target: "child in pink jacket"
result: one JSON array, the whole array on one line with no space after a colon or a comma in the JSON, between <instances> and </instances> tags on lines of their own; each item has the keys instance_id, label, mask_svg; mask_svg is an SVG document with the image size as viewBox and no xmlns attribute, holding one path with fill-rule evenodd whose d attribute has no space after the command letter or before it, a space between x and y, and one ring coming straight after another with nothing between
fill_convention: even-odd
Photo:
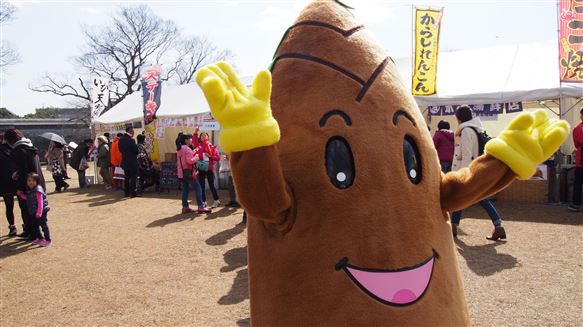
<instances>
[{"instance_id":1,"label":"child in pink jacket","mask_svg":"<svg viewBox=\"0 0 583 327\"><path fill-rule=\"evenodd\" d=\"M27 211L31 218L31 235L34 239L32 243L44 247L49 246L51 242L50 232L48 227L47 214L50 209L47 197L45 192L40 184L40 178L38 174L34 173L30 173L27 177L27 194L24 194L22 191L18 191L19 198L26 201ZM43 235L41 235L39 228L42 228Z\"/></svg>"}]
</instances>

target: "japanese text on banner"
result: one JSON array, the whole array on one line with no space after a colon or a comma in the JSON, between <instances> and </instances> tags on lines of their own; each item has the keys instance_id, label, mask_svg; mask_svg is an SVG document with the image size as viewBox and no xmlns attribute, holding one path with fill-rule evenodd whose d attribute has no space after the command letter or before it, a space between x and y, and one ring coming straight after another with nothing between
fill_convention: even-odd
<instances>
[{"instance_id":1,"label":"japanese text on banner","mask_svg":"<svg viewBox=\"0 0 583 327\"><path fill-rule=\"evenodd\" d=\"M567 0L558 0L559 20L559 39L560 71L560 78L562 82L583 82L583 1Z\"/></svg>"},{"instance_id":2,"label":"japanese text on banner","mask_svg":"<svg viewBox=\"0 0 583 327\"><path fill-rule=\"evenodd\" d=\"M439 42L439 34L443 10L420 9L415 8L415 39L412 84L412 95L431 95L436 93L436 77Z\"/></svg>"},{"instance_id":3,"label":"japanese text on banner","mask_svg":"<svg viewBox=\"0 0 583 327\"><path fill-rule=\"evenodd\" d=\"M144 114L144 121L145 125L149 124L156 119L156 114L160 106L161 102L161 94L162 82L159 77L161 70L160 66L153 66L148 68L142 76L142 85L144 104L143 112Z\"/></svg>"},{"instance_id":4,"label":"japanese text on banner","mask_svg":"<svg viewBox=\"0 0 583 327\"><path fill-rule=\"evenodd\" d=\"M96 118L100 116L107 106L109 101L109 80L105 78L97 77L92 78L92 95L91 99L92 103L91 118Z\"/></svg>"}]
</instances>

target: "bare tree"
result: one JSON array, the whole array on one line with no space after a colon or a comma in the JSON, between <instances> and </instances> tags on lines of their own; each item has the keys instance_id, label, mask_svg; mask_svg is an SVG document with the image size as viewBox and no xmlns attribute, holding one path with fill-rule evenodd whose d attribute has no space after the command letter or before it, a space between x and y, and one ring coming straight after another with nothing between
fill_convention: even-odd
<instances>
[{"instance_id":1,"label":"bare tree","mask_svg":"<svg viewBox=\"0 0 583 327\"><path fill-rule=\"evenodd\" d=\"M9 3L5 1L1 2L0 3L0 24L9 21L12 17L16 10L14 6Z\"/></svg>"},{"instance_id":2,"label":"bare tree","mask_svg":"<svg viewBox=\"0 0 583 327\"><path fill-rule=\"evenodd\" d=\"M93 75L109 78L110 82L110 102L108 107L113 106L121 101L128 95L139 89L140 72L143 67L150 63L159 63L161 58L173 44L178 35L178 30L172 21L164 20L157 16L146 6L123 8L115 15L111 24L95 29L87 29L83 32L87 40L86 51L76 60L81 70L87 78ZM30 88L35 91L52 93L61 96L66 96L90 100L90 95L86 81L79 77L75 85L54 80L47 75L43 84Z\"/></svg>"},{"instance_id":3,"label":"bare tree","mask_svg":"<svg viewBox=\"0 0 583 327\"><path fill-rule=\"evenodd\" d=\"M208 64L221 60L228 60L233 58L232 52L227 49L220 49L205 37L191 36L191 37L179 39L176 43L174 51L174 62L168 66L165 79L171 79L175 81L179 84L185 84L193 82L196 71L200 68Z\"/></svg>"},{"instance_id":4,"label":"bare tree","mask_svg":"<svg viewBox=\"0 0 583 327\"><path fill-rule=\"evenodd\" d=\"M57 95L71 98L80 107L86 106L91 100L90 87L89 89L90 82L81 78L56 78L46 74L43 77L44 82L40 83L36 86L30 88L34 91L44 93L51 93Z\"/></svg>"},{"instance_id":5,"label":"bare tree","mask_svg":"<svg viewBox=\"0 0 583 327\"><path fill-rule=\"evenodd\" d=\"M228 50L219 48L206 38L193 36L181 39L177 28L171 21L163 20L145 6L129 8L121 8L108 25L92 29L85 29L84 33L87 43L85 52L75 60L78 78L59 78L47 73L43 78L43 82L30 87L33 91L49 93L68 98L77 105L86 106L91 102L91 77L98 76L110 79L110 100L106 110L120 102L128 95L140 89L140 72L149 64L160 64L163 68L163 80L184 84L194 82L194 75L199 68L214 61L231 59L234 55Z\"/></svg>"},{"instance_id":6,"label":"bare tree","mask_svg":"<svg viewBox=\"0 0 583 327\"><path fill-rule=\"evenodd\" d=\"M8 42L1 38L0 41L0 68L17 63L19 60L19 56L16 50L13 49ZM3 24L11 20L15 11L16 11L15 7L9 3L5 1L0 1L0 24Z\"/></svg>"}]
</instances>

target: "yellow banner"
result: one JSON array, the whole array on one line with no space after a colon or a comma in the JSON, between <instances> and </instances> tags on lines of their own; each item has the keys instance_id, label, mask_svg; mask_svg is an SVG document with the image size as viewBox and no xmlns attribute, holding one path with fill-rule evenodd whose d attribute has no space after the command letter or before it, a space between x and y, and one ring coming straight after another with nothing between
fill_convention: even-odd
<instances>
[{"instance_id":1,"label":"yellow banner","mask_svg":"<svg viewBox=\"0 0 583 327\"><path fill-rule=\"evenodd\" d=\"M158 140L155 138L156 134L156 130L157 120L154 121L147 125L146 124L144 130L146 150L149 154L151 160L155 162L159 162L159 151Z\"/></svg>"},{"instance_id":2,"label":"yellow banner","mask_svg":"<svg viewBox=\"0 0 583 327\"><path fill-rule=\"evenodd\" d=\"M436 80L437 62L439 46L439 34L441 21L443 10L421 9L415 8L415 40L413 76L412 79L412 95L431 95L436 93Z\"/></svg>"}]
</instances>

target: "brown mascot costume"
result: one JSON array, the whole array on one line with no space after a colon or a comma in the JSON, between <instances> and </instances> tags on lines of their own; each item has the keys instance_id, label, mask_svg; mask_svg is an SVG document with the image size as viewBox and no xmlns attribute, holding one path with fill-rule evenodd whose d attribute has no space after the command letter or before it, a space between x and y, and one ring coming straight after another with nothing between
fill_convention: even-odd
<instances>
[{"instance_id":1,"label":"brown mascot costume","mask_svg":"<svg viewBox=\"0 0 583 327\"><path fill-rule=\"evenodd\" d=\"M251 321L254 326L349 326L360 325L457 326L470 324L447 212L464 208L504 188L516 178L528 178L539 162L545 159L560 145L568 133L567 123L549 120L544 112L523 113L499 137L488 144L487 154L476 159L469 168L443 176L427 126L417 105L400 80L392 60L340 2L316 0L305 9L278 46L272 66L273 82L268 71L259 72L251 89L244 87L228 64L222 62L202 68L196 77L221 128L221 148L231 153L231 165L239 200L249 215L248 250Z\"/></svg>"}]
</instances>

